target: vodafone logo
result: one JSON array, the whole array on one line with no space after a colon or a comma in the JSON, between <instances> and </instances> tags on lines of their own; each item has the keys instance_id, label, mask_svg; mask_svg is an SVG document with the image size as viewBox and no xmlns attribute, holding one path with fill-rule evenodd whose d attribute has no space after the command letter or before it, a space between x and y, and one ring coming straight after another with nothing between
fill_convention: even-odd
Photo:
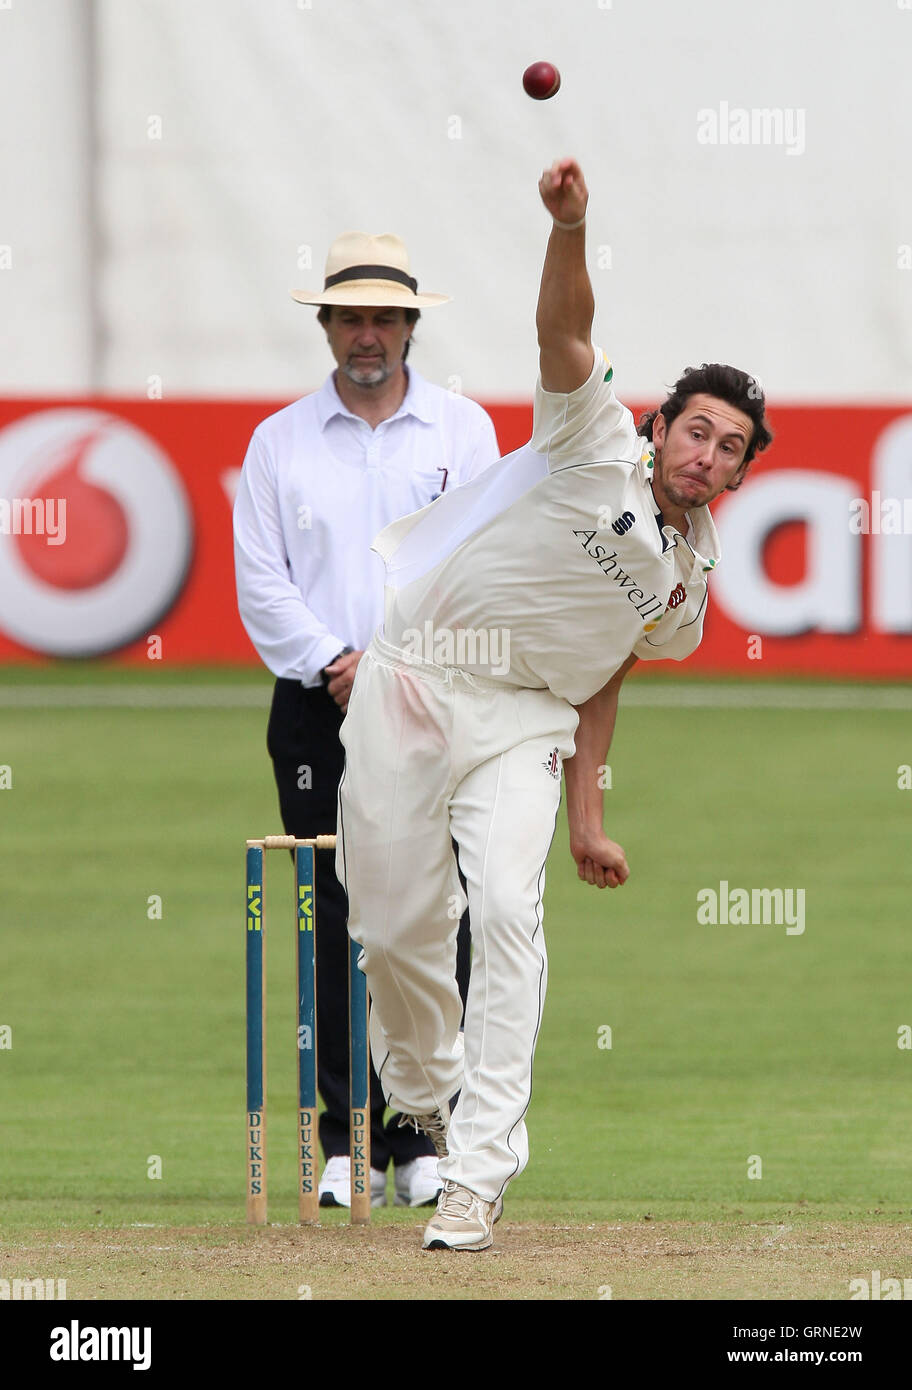
<instances>
[{"instance_id":1,"label":"vodafone logo","mask_svg":"<svg viewBox=\"0 0 912 1390\"><path fill-rule=\"evenodd\" d=\"M92 409L53 409L33 413L0 431L0 629L22 645L53 656L88 657L116 650L146 633L170 608L181 591L192 553L192 527L189 503L175 468L160 447L138 428L111 414Z\"/></svg>"}]
</instances>

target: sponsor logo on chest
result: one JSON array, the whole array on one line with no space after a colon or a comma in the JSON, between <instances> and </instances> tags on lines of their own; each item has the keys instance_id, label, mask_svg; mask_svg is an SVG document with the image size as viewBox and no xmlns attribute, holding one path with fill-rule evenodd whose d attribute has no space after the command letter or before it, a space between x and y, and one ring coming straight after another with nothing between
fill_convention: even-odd
<instances>
[{"instance_id":1,"label":"sponsor logo on chest","mask_svg":"<svg viewBox=\"0 0 912 1390\"><path fill-rule=\"evenodd\" d=\"M665 610L665 604L654 592L648 595L635 576L622 567L616 550L609 552L606 546L595 540L600 533L596 530L573 530L574 534L586 553L598 566L609 581L625 592L628 599L645 622L660 615Z\"/></svg>"}]
</instances>

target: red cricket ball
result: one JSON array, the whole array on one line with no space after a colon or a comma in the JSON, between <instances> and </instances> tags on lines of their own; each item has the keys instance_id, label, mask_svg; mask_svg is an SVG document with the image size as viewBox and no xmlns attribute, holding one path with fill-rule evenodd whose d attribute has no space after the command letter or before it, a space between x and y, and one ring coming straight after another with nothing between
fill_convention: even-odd
<instances>
[{"instance_id":1,"label":"red cricket ball","mask_svg":"<svg viewBox=\"0 0 912 1390\"><path fill-rule=\"evenodd\" d=\"M535 100L546 100L554 96L560 88L561 80L559 70L552 64L545 61L540 61L530 65L523 74L523 86L526 93Z\"/></svg>"}]
</instances>

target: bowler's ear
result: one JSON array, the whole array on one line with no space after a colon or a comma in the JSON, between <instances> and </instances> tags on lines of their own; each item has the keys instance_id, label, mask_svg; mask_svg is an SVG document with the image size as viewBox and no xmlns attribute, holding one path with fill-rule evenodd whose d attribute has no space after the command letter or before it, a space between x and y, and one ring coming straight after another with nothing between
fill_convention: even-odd
<instances>
[{"instance_id":1,"label":"bowler's ear","mask_svg":"<svg viewBox=\"0 0 912 1390\"><path fill-rule=\"evenodd\" d=\"M664 415L659 410L653 420L652 431L652 441L656 448L661 448L664 444L666 433L666 423Z\"/></svg>"}]
</instances>

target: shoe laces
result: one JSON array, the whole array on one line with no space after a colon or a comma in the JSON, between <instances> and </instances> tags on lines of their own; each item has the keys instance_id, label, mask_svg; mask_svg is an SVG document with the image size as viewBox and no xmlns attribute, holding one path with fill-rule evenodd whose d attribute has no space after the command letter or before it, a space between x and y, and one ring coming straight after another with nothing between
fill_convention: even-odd
<instances>
[{"instance_id":1,"label":"shoe laces","mask_svg":"<svg viewBox=\"0 0 912 1390\"><path fill-rule=\"evenodd\" d=\"M432 1141L438 1158L447 1157L447 1136L448 1128L446 1120L439 1110L431 1113L422 1115L403 1115L399 1122L399 1127L410 1126L417 1132L422 1132Z\"/></svg>"},{"instance_id":2,"label":"shoe laces","mask_svg":"<svg viewBox=\"0 0 912 1390\"><path fill-rule=\"evenodd\" d=\"M452 1181L447 1180L438 1207L438 1215L463 1217L467 1214L475 1200L475 1195L469 1190Z\"/></svg>"}]
</instances>

